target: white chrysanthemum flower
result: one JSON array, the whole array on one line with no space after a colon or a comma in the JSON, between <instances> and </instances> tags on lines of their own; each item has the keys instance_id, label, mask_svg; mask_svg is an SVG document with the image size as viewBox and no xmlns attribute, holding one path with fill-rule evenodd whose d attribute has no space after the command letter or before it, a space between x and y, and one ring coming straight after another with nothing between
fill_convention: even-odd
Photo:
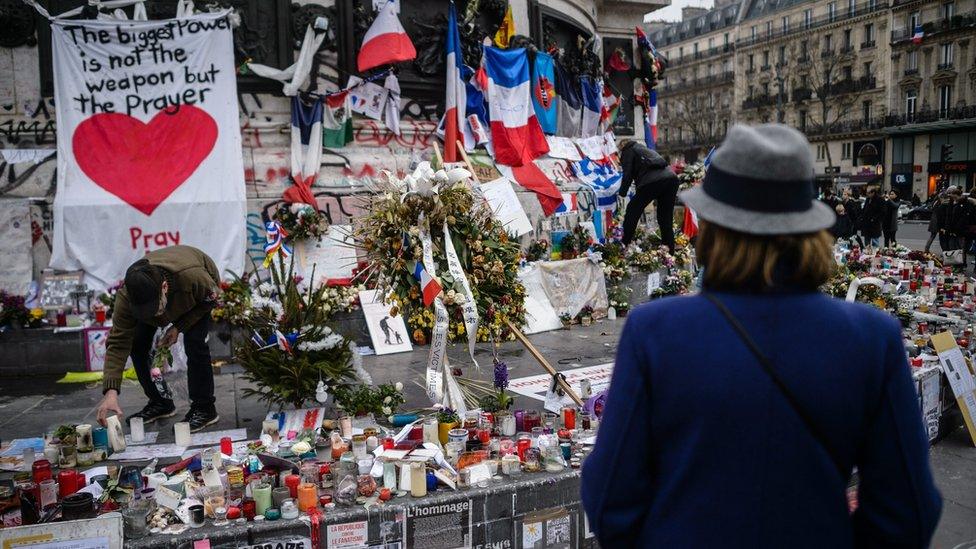
<instances>
[{"instance_id":1,"label":"white chrysanthemum flower","mask_svg":"<svg viewBox=\"0 0 976 549\"><path fill-rule=\"evenodd\" d=\"M396 382L395 387L395 388L397 391L401 391L403 390L403 386L402 382Z\"/></svg>"},{"instance_id":2,"label":"white chrysanthemum flower","mask_svg":"<svg viewBox=\"0 0 976 549\"><path fill-rule=\"evenodd\" d=\"M382 409L383 414L388 416L388 415L392 414L392 411L390 407L388 407L384 406Z\"/></svg>"}]
</instances>

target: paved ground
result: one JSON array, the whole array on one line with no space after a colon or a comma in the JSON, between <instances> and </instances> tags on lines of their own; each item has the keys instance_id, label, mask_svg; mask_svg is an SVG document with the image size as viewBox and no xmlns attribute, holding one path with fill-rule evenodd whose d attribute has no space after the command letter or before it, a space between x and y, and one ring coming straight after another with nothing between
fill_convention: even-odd
<instances>
[{"instance_id":1,"label":"paved ground","mask_svg":"<svg viewBox=\"0 0 976 549\"><path fill-rule=\"evenodd\" d=\"M101 395L96 387L55 384L53 377L0 380L0 438L5 439L39 435L51 425L61 421L94 422L94 408ZM976 453L964 430L957 430L935 446L931 453L932 468L944 498L944 509L933 547L942 548L976 548ZM613 361L622 320L601 322L587 328L580 327L532 336L533 342L555 367L561 370ZM253 399L242 398L241 389L247 385L240 377L240 368L232 366L222 368L216 379L217 404L221 419L216 428L223 429L246 427L252 436L256 435L267 407ZM422 380L426 359L426 347L412 353L382 357L366 357L366 367L376 382L404 381L408 404L422 405L427 402L422 389L414 380ZM543 372L525 350L515 343L502 346L500 357L510 365L512 378L537 374ZM925 224L904 224L898 234L900 242L912 248L923 248L927 236ZM141 392L135 383L127 382L122 391L121 404L128 414L142 406ZM146 430L160 430L160 442L172 442L172 423L179 420L178 416L151 426ZM185 395L185 378L176 375L172 383L177 394ZM464 363L464 349L456 347L449 352L453 361ZM488 349L480 349L478 357L480 363L491 364ZM185 397L178 397L181 414L186 408ZM465 368L466 375L477 376L472 368ZM490 368L485 368L483 378L488 379Z\"/></svg>"}]
</instances>

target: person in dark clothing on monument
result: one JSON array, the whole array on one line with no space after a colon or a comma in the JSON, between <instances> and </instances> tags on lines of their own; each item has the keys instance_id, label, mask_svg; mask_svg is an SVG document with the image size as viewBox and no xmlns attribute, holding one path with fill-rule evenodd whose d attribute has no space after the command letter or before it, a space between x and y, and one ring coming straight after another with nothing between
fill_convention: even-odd
<instances>
[{"instance_id":1,"label":"person in dark clothing on monument","mask_svg":"<svg viewBox=\"0 0 976 549\"><path fill-rule=\"evenodd\" d=\"M624 219L622 243L626 246L633 240L637 225L645 209L653 200L656 204L657 219L663 243L673 252L675 247L675 239L673 221L673 214L679 183L678 178L669 167L667 161L656 152L641 144L631 140L622 140L621 147L622 184L618 193L620 197L626 197L632 183L636 186L636 192L627 205Z\"/></svg>"},{"instance_id":2,"label":"person in dark clothing on monument","mask_svg":"<svg viewBox=\"0 0 976 549\"><path fill-rule=\"evenodd\" d=\"M179 333L183 334L187 360L188 389L191 406L184 419L194 433L219 420L215 407L213 370L209 348L206 339L209 331L211 311L215 305L219 284L219 273L213 260L198 248L178 245L151 252L128 267L122 288L118 291L113 313L113 324L107 342L103 384L103 399L98 407L97 418L103 426L109 412L124 414L118 402L123 370L127 359L131 357L141 386L149 401L143 409L129 417L141 417L145 423L175 415L176 407L164 383L158 383L151 374L150 354L156 329L168 327L158 342L156 347L168 347L176 343Z\"/></svg>"}]
</instances>

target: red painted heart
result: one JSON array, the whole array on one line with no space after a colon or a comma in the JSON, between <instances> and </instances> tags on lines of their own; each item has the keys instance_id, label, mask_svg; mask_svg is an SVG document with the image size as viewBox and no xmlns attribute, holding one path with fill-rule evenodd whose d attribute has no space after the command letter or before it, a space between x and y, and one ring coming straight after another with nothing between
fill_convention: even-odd
<instances>
[{"instance_id":1,"label":"red painted heart","mask_svg":"<svg viewBox=\"0 0 976 549\"><path fill-rule=\"evenodd\" d=\"M94 115L83 121L76 129L72 139L73 153L80 168L96 184L146 215L151 215L155 209L189 178L213 149L218 133L217 124L208 113L194 106L183 105L178 108L160 111L147 124L127 115L116 113L102 113Z\"/></svg>"}]
</instances>

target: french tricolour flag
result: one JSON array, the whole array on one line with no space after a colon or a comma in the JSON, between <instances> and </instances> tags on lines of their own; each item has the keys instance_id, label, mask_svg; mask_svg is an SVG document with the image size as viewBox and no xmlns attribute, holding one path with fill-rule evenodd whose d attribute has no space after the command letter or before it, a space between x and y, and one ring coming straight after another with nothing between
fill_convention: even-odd
<instances>
[{"instance_id":1,"label":"french tricolour flag","mask_svg":"<svg viewBox=\"0 0 976 549\"><path fill-rule=\"evenodd\" d=\"M462 76L464 72L463 59L457 23L456 8L453 0L449 7L449 15L447 35L446 78L446 89L444 127L444 133L445 161L455 162L460 159L457 149L456 141L460 140L466 145L463 129L466 122L466 109L467 97L465 83Z\"/></svg>"},{"instance_id":2,"label":"french tricolour flag","mask_svg":"<svg viewBox=\"0 0 976 549\"><path fill-rule=\"evenodd\" d=\"M918 23L913 30L913 34L911 40L915 45L921 44L924 36L924 32L922 26Z\"/></svg>"},{"instance_id":3,"label":"french tricolour flag","mask_svg":"<svg viewBox=\"0 0 976 549\"><path fill-rule=\"evenodd\" d=\"M483 63L488 79L488 98L491 136L494 142L495 162L517 168L548 152L549 147L536 116L531 100L531 89L528 60L525 48L503 49L485 47Z\"/></svg>"},{"instance_id":4,"label":"french tricolour flag","mask_svg":"<svg viewBox=\"0 0 976 549\"><path fill-rule=\"evenodd\" d=\"M416 50L401 24L395 12L395 2L388 2L380 11L364 37L363 42L358 54L357 63L360 72L383 65L412 60L416 57Z\"/></svg>"},{"instance_id":5,"label":"french tricolour flag","mask_svg":"<svg viewBox=\"0 0 976 549\"><path fill-rule=\"evenodd\" d=\"M657 121L658 116L657 95L656 90L650 90L648 100L648 106L645 113L645 144L650 149L656 149L656 143L658 134Z\"/></svg>"},{"instance_id":6,"label":"french tricolour flag","mask_svg":"<svg viewBox=\"0 0 976 549\"><path fill-rule=\"evenodd\" d=\"M603 86L602 80L597 79L587 76L581 76L580 80L581 84L583 105L582 124L582 137L585 138L601 134L600 126L601 114L603 104L602 94Z\"/></svg>"},{"instance_id":7,"label":"french tricolour flag","mask_svg":"<svg viewBox=\"0 0 976 549\"><path fill-rule=\"evenodd\" d=\"M437 296L442 292L442 288L438 281L430 275L421 262L416 261L413 272L414 276L418 281L420 285L425 306L429 307L434 301Z\"/></svg>"}]
</instances>

